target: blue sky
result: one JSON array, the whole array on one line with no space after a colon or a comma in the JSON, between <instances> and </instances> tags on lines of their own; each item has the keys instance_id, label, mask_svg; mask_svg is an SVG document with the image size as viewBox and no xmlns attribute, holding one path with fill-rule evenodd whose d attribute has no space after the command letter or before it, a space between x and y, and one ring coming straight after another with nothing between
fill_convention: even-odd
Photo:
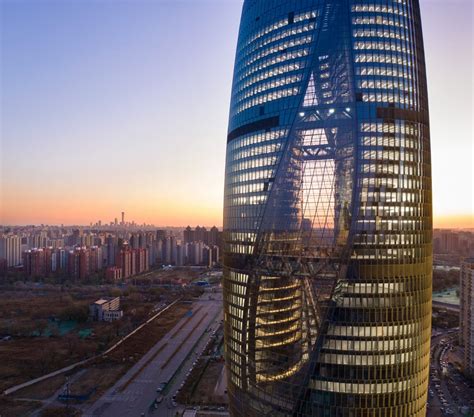
<instances>
[{"instance_id":1,"label":"blue sky","mask_svg":"<svg viewBox=\"0 0 474 417\"><path fill-rule=\"evenodd\" d=\"M0 223L88 223L99 219L110 221L124 209L133 219L164 225L193 223L221 225L225 143L233 63L241 6L241 1L224 0L152 1L72 0L2 0L1 5L1 192ZM434 170L435 212L438 218L472 214L472 5L470 0L421 0L428 70ZM453 186L455 178L467 178L462 187Z\"/></svg>"}]
</instances>

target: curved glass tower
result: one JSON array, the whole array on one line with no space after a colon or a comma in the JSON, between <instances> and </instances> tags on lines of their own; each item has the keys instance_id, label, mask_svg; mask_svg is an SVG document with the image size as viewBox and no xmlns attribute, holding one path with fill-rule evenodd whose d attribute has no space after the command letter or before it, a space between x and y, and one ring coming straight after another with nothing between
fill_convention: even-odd
<instances>
[{"instance_id":1,"label":"curved glass tower","mask_svg":"<svg viewBox=\"0 0 474 417\"><path fill-rule=\"evenodd\" d=\"M272 416L371 417L425 417L427 396L431 317L432 217L429 124L423 44L418 0L245 0L236 54L227 145L224 219L225 253L224 287L226 364L232 417Z\"/></svg>"}]
</instances>

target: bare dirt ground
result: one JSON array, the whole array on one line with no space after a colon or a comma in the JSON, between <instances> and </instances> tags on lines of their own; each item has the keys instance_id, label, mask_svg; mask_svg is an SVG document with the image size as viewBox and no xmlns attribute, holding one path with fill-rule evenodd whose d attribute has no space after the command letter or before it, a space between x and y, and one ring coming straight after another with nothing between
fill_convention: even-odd
<instances>
[{"instance_id":1,"label":"bare dirt ground","mask_svg":"<svg viewBox=\"0 0 474 417\"><path fill-rule=\"evenodd\" d=\"M40 289L0 289L0 393L10 387L48 373L101 352L149 318L160 307L179 297L190 300L202 291L189 286L187 290L177 289L128 287L124 289L110 288L80 288L70 289L66 293L53 286ZM88 401L93 402L151 348L190 308L190 304L178 303L128 339L107 357L95 361L70 385L71 393L81 395L95 389ZM42 404L28 400L47 400L66 382L66 375L60 375L14 393L13 398L0 396L0 417L25 416ZM112 323L94 323L86 320L88 305L99 297L108 295L120 295L125 319ZM72 329L64 334L54 330L55 323L71 319L76 319ZM88 337L79 337L83 329L89 330ZM52 414L61 415L61 410L52 410ZM82 370L78 369L68 376Z\"/></svg>"},{"instance_id":2,"label":"bare dirt ground","mask_svg":"<svg viewBox=\"0 0 474 417\"><path fill-rule=\"evenodd\" d=\"M178 303L172 307L148 325L125 341L122 345L106 357L99 359L83 370L76 370L82 374L69 385L70 393L74 395L85 395L91 393L85 404L93 403L154 345L164 336L189 309L189 304ZM55 393L65 382L66 376L62 375L41 382L17 392L4 406L6 415L18 416L27 415L33 410L38 408L41 404L33 402L29 408L23 399L34 399L45 400ZM15 414L20 406L23 411L19 414ZM5 417L2 406L0 416ZM13 401L16 397L17 401Z\"/></svg>"},{"instance_id":3,"label":"bare dirt ground","mask_svg":"<svg viewBox=\"0 0 474 417\"><path fill-rule=\"evenodd\" d=\"M224 364L222 361L200 359L192 371L185 384L177 397L177 402L188 405L205 405L209 404L216 405L226 404L226 398L215 393L216 384L221 375Z\"/></svg>"},{"instance_id":4,"label":"bare dirt ground","mask_svg":"<svg viewBox=\"0 0 474 417\"><path fill-rule=\"evenodd\" d=\"M219 379L225 362L210 361L207 366L205 371L201 378L200 382L194 392L191 398L191 403L212 404L218 404L225 403L221 397L215 395L215 391L216 383Z\"/></svg>"},{"instance_id":5,"label":"bare dirt ground","mask_svg":"<svg viewBox=\"0 0 474 417\"><path fill-rule=\"evenodd\" d=\"M16 398L22 398L36 400L45 400L49 398L59 389L66 383L67 379L66 374L62 374L51 378L47 380L47 383L39 383L25 388L16 392L15 395Z\"/></svg>"},{"instance_id":6,"label":"bare dirt ground","mask_svg":"<svg viewBox=\"0 0 474 417\"><path fill-rule=\"evenodd\" d=\"M25 416L41 406L41 402L31 401L16 401L13 399L0 397L0 417L16 417Z\"/></svg>"}]
</instances>

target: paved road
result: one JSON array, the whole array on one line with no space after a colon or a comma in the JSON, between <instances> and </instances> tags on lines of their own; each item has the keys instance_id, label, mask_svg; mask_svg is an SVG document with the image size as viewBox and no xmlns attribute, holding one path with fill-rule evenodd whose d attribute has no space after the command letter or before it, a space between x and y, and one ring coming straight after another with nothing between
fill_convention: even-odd
<instances>
[{"instance_id":1,"label":"paved road","mask_svg":"<svg viewBox=\"0 0 474 417\"><path fill-rule=\"evenodd\" d=\"M451 338L456 336L456 332L448 331L443 334L438 335L433 337L431 343L431 364L434 364L436 369L438 370L438 375L442 375L441 354L442 346L440 345L441 339L447 340ZM443 415L440 410L443 406L439 398L438 391L434 386L434 382L430 381L430 389L434 392L434 396L429 398L430 410L427 416ZM452 398L444 378L440 376L440 389L453 412L452 417L461 417L461 415L456 404Z\"/></svg>"},{"instance_id":2,"label":"paved road","mask_svg":"<svg viewBox=\"0 0 474 417\"><path fill-rule=\"evenodd\" d=\"M201 298L192 304L193 314L190 319L186 317L182 318L169 333L164 336L160 341L111 388L94 404L82 415L88 417L115 417L136 416L140 417L143 412L146 416L169 417L174 416L177 410L172 404L172 397L185 378L188 371L212 335L212 331L206 332L207 328L217 329L222 318L222 293L211 293L213 300L209 300L209 294L205 293ZM156 390L160 383L171 379L163 399L156 410L150 407L157 396Z\"/></svg>"},{"instance_id":3,"label":"paved road","mask_svg":"<svg viewBox=\"0 0 474 417\"><path fill-rule=\"evenodd\" d=\"M443 302L434 300L432 302L433 308L437 308L435 307L442 308L455 312L459 312L460 310L460 305L457 305Z\"/></svg>"}]
</instances>

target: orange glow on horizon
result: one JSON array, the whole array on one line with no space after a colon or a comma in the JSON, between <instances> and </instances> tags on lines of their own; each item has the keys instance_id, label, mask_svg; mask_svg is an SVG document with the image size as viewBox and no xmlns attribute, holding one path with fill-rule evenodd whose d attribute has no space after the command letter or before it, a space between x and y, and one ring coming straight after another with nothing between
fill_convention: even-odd
<instances>
[{"instance_id":1,"label":"orange glow on horizon","mask_svg":"<svg viewBox=\"0 0 474 417\"><path fill-rule=\"evenodd\" d=\"M176 188L154 193L139 188L123 190L123 194L116 189L90 189L86 199L82 189L72 187L66 191L62 186L31 189L25 185L18 183L14 186L6 186L1 189L0 204L0 225L48 224L53 225L88 225L101 220L103 224L109 224L116 216L120 223L121 210L126 212L126 221L134 221L138 224L153 224L157 226L194 226L198 225L208 227L216 226L221 228L223 223L222 197L218 190L211 187L208 192L197 192L193 194L183 189L177 183ZM467 213L456 213L442 214L435 209L433 228L474 229L474 215Z\"/></svg>"},{"instance_id":2,"label":"orange glow on horizon","mask_svg":"<svg viewBox=\"0 0 474 417\"><path fill-rule=\"evenodd\" d=\"M455 229L474 229L474 216L471 214L461 214L457 215L447 215L435 216L433 219L433 227L435 228L450 229L448 228Z\"/></svg>"},{"instance_id":3,"label":"orange glow on horizon","mask_svg":"<svg viewBox=\"0 0 474 417\"><path fill-rule=\"evenodd\" d=\"M5 225L47 224L52 225L87 225L101 220L103 225L112 222L116 216L119 222L122 209L126 214L126 221L134 221L138 224L153 224L157 226L194 226L199 225L208 227L215 226L222 228L222 207L211 207L200 204L172 204L168 202L159 205L148 207L122 207L118 208L105 203L101 204L74 204L70 201L54 201L54 207L45 207L40 201L29 201L29 204L21 204L18 200L12 204L4 204L0 209L0 224ZM435 216L433 220L433 227L447 229L474 229L474 216L470 214L458 214L456 215L445 215Z\"/></svg>"},{"instance_id":4,"label":"orange glow on horizon","mask_svg":"<svg viewBox=\"0 0 474 417\"><path fill-rule=\"evenodd\" d=\"M177 186L175 190L169 190L153 193L143 189L123 188L120 192L116 189L101 190L92 188L85 192L80 188L71 188L66 191L63 186L40 189L36 188L32 189L22 184L1 188L0 205L0 225L26 225L30 224L65 225L88 225L101 220L102 224L110 224L116 217L120 223L121 212L124 211L126 223L134 221L138 224L153 224L157 226L176 226L199 225L209 227L215 226L222 227L222 208L220 195L189 195Z\"/></svg>"},{"instance_id":5,"label":"orange glow on horizon","mask_svg":"<svg viewBox=\"0 0 474 417\"><path fill-rule=\"evenodd\" d=\"M45 207L31 200L28 204L13 204L8 206L4 204L0 209L0 225L26 225L30 224L61 225L87 225L101 220L102 224L108 224L116 218L120 223L121 211L125 211L125 221L130 222L134 221L138 224L153 224L157 226L194 226L199 225L209 227L215 226L222 227L222 208L214 208L195 205L174 205L164 204L159 207L146 208L136 207L111 207L106 204L93 204L89 206L85 204L73 204L69 201L61 201L55 202L54 207Z\"/></svg>"}]
</instances>

